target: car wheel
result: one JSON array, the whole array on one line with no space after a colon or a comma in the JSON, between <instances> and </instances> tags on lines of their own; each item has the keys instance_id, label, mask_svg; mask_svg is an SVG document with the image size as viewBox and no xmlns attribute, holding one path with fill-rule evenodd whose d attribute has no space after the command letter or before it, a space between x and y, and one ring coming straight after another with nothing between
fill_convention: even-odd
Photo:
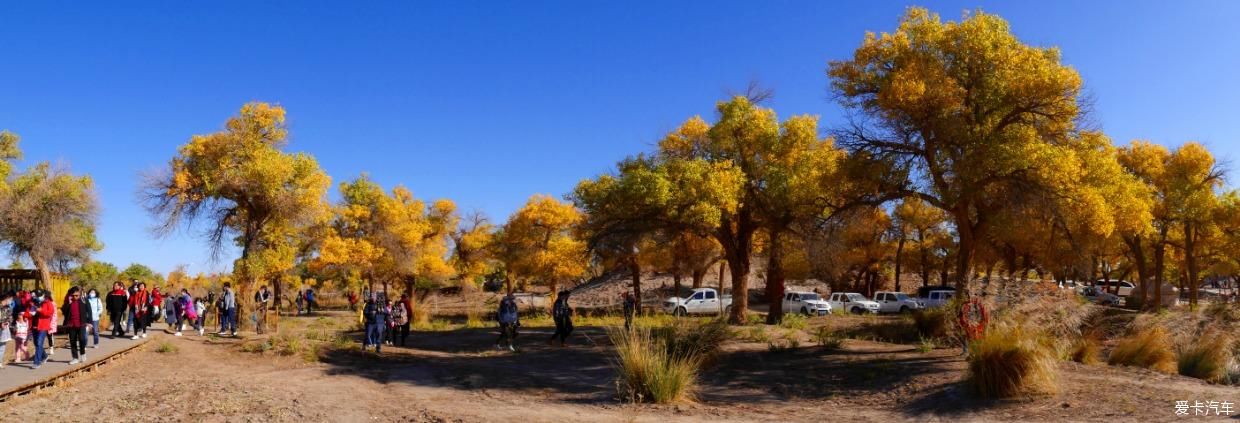
<instances>
[{"instance_id":1,"label":"car wheel","mask_svg":"<svg viewBox=\"0 0 1240 423\"><path fill-rule=\"evenodd\" d=\"M681 317L685 316L687 313L686 309L682 307L678 308L676 308L673 313L674 316Z\"/></svg>"},{"instance_id":2,"label":"car wheel","mask_svg":"<svg viewBox=\"0 0 1240 423\"><path fill-rule=\"evenodd\" d=\"M859 315L864 313L864 310L859 307L852 307L850 311L854 314L855 314Z\"/></svg>"},{"instance_id":3,"label":"car wheel","mask_svg":"<svg viewBox=\"0 0 1240 423\"><path fill-rule=\"evenodd\" d=\"M911 310L906 306L902 306L899 311L902 314L906 314L910 313Z\"/></svg>"},{"instance_id":4,"label":"car wheel","mask_svg":"<svg viewBox=\"0 0 1240 423\"><path fill-rule=\"evenodd\" d=\"M732 312L732 306L727 306L724 311L724 315L726 316L730 316Z\"/></svg>"},{"instance_id":5,"label":"car wheel","mask_svg":"<svg viewBox=\"0 0 1240 423\"><path fill-rule=\"evenodd\" d=\"M804 307L802 307L800 311L802 315L810 315L810 313L808 309Z\"/></svg>"}]
</instances>

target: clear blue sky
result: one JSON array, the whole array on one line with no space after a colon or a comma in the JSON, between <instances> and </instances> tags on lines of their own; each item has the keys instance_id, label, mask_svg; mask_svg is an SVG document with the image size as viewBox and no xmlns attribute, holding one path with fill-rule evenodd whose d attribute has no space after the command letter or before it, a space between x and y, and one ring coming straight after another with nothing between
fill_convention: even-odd
<instances>
[{"instance_id":1,"label":"clear blue sky","mask_svg":"<svg viewBox=\"0 0 1240 423\"><path fill-rule=\"evenodd\" d=\"M366 171L386 187L404 183L422 198L450 197L465 209L479 209L501 222L532 193L564 194L580 179L602 173L623 156L648 149L662 134L693 114L711 115L714 102L753 79L775 89L774 107L782 114L820 114L826 126L840 124L842 113L827 94L826 62L851 55L866 30L892 30L907 2L582 2L261 2L5 2L0 8L0 127L22 134L27 163L51 159L94 176L103 208L99 231L106 248L96 258L119 265L142 261L163 272L185 263L191 272L227 269L232 259L211 263L201 239L189 233L158 241L147 234L151 220L135 202L139 174L162 167L191 134L213 132L246 101L276 102L288 108L293 150L313 153L337 183ZM1066 62L1079 69L1096 101L1096 118L1117 143L1144 137L1168 145L1199 139L1227 159L1240 154L1240 35L1236 35L1240 1L1166 3L1114 1L1014 2L919 2L951 20L975 6L1003 16L1026 43L1061 46Z\"/></svg>"}]
</instances>

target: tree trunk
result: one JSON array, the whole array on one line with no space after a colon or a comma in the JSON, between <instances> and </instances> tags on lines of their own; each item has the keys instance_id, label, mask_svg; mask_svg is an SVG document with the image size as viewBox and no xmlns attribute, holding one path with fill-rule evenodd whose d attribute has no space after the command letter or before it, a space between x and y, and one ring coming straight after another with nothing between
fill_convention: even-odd
<instances>
[{"instance_id":1,"label":"tree trunk","mask_svg":"<svg viewBox=\"0 0 1240 423\"><path fill-rule=\"evenodd\" d=\"M642 284L641 268L636 255L629 256L629 269L632 275L631 275L633 286L635 304L637 305L636 310L638 315L641 315L642 297ZM679 286L679 281L677 281L677 286Z\"/></svg>"},{"instance_id":2,"label":"tree trunk","mask_svg":"<svg viewBox=\"0 0 1240 423\"><path fill-rule=\"evenodd\" d=\"M52 290L52 275L47 261L41 258L31 255L31 258L40 275L42 286L42 288L50 293ZM53 299L57 302L62 301L62 299Z\"/></svg>"},{"instance_id":3,"label":"tree trunk","mask_svg":"<svg viewBox=\"0 0 1240 423\"><path fill-rule=\"evenodd\" d=\"M1135 236L1131 237L1124 237L1125 244L1127 245L1133 258L1134 267L1136 268L1137 277L1139 281L1135 297L1139 299L1141 309L1148 309L1149 289L1149 270L1147 266L1145 254L1140 236Z\"/></svg>"},{"instance_id":4,"label":"tree trunk","mask_svg":"<svg viewBox=\"0 0 1240 423\"><path fill-rule=\"evenodd\" d=\"M928 287L930 282L930 263L928 263L928 250L925 245L924 231L920 230L918 232L918 241L920 257L919 265L922 279L922 287Z\"/></svg>"},{"instance_id":5,"label":"tree trunk","mask_svg":"<svg viewBox=\"0 0 1240 423\"><path fill-rule=\"evenodd\" d=\"M898 292L902 292L901 289L900 279L902 270L902 254L905 242L905 237L902 235L898 242L894 262L895 269L894 291Z\"/></svg>"},{"instance_id":6,"label":"tree trunk","mask_svg":"<svg viewBox=\"0 0 1240 423\"><path fill-rule=\"evenodd\" d=\"M1196 226L1191 222L1184 222L1184 228L1185 256L1187 279L1188 285L1190 310L1195 310L1198 300L1199 283L1198 278L1198 271L1196 263L1195 251L1197 234L1196 233Z\"/></svg>"},{"instance_id":7,"label":"tree trunk","mask_svg":"<svg viewBox=\"0 0 1240 423\"><path fill-rule=\"evenodd\" d=\"M781 323L783 314L782 303L785 288L785 277L782 265L783 256L782 235L782 230L773 228L769 232L770 243L769 248L769 257L767 269L766 292L768 305L767 324L774 325Z\"/></svg>"},{"instance_id":8,"label":"tree trunk","mask_svg":"<svg viewBox=\"0 0 1240 423\"><path fill-rule=\"evenodd\" d=\"M679 298L681 295L682 281L682 277L679 271L673 272L674 290L674 296Z\"/></svg>"},{"instance_id":9,"label":"tree trunk","mask_svg":"<svg viewBox=\"0 0 1240 423\"><path fill-rule=\"evenodd\" d=\"M703 268L701 269L694 269L692 273L692 288L700 288L702 287L707 270L707 268ZM723 276L722 272L720 273L721 281Z\"/></svg>"},{"instance_id":10,"label":"tree trunk","mask_svg":"<svg viewBox=\"0 0 1240 423\"><path fill-rule=\"evenodd\" d=\"M1162 310L1163 296L1163 291L1165 264L1165 252L1167 232L1167 225L1163 224L1159 231L1159 238L1154 246L1154 277L1155 283L1154 292L1155 294L1154 307L1155 312Z\"/></svg>"}]
</instances>

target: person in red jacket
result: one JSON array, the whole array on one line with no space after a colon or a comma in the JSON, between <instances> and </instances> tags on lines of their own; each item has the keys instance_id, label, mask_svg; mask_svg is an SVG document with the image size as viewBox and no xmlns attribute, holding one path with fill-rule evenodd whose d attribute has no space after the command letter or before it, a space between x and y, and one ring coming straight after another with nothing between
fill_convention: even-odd
<instances>
[{"instance_id":1,"label":"person in red jacket","mask_svg":"<svg viewBox=\"0 0 1240 423\"><path fill-rule=\"evenodd\" d=\"M48 336L56 312L54 304L46 298L46 293L40 289L33 297L32 303L33 311L32 315L34 319L32 326L35 331L34 341L35 347L34 368L38 368L48 359L45 350L44 341Z\"/></svg>"},{"instance_id":2,"label":"person in red jacket","mask_svg":"<svg viewBox=\"0 0 1240 423\"><path fill-rule=\"evenodd\" d=\"M137 291L130 297L129 304L131 309L135 310L134 335L130 338L136 341L140 337L147 337L148 315L149 310L148 307L150 293L147 291L144 283L139 283Z\"/></svg>"},{"instance_id":3,"label":"person in red jacket","mask_svg":"<svg viewBox=\"0 0 1240 423\"><path fill-rule=\"evenodd\" d=\"M158 287L154 287L150 293L149 297L150 309L148 312L149 321L145 323L147 327L154 323L159 321L162 314L161 312L163 304L163 294L159 291Z\"/></svg>"}]
</instances>

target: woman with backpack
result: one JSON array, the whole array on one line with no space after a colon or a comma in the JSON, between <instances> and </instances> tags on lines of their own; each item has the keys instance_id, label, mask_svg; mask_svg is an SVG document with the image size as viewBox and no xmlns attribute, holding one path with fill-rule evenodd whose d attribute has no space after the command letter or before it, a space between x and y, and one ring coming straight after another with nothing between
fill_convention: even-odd
<instances>
[{"instance_id":1,"label":"woman with backpack","mask_svg":"<svg viewBox=\"0 0 1240 423\"><path fill-rule=\"evenodd\" d=\"M500 327L500 334L496 344L496 349L499 350L503 349L503 345L507 343L507 349L515 352L515 339L517 336L517 330L519 326L519 311L513 294L509 294L500 301L497 317Z\"/></svg>"},{"instance_id":2,"label":"woman with backpack","mask_svg":"<svg viewBox=\"0 0 1240 423\"><path fill-rule=\"evenodd\" d=\"M392 305L391 312L391 328L389 338L389 345L395 344L399 338L399 346L405 346L409 328L409 321L410 311L407 307L404 300L405 296L402 295L401 300Z\"/></svg>"},{"instance_id":3,"label":"woman with backpack","mask_svg":"<svg viewBox=\"0 0 1240 423\"><path fill-rule=\"evenodd\" d=\"M366 331L366 336L363 345L363 352L367 346L374 345L376 354L381 351L381 347L384 341L383 335L383 331L389 319L390 313L389 309L385 308L385 305L374 299L369 299L363 311Z\"/></svg>"},{"instance_id":4,"label":"woman with backpack","mask_svg":"<svg viewBox=\"0 0 1240 423\"><path fill-rule=\"evenodd\" d=\"M556 329L547 343L552 345L558 337L561 347L566 346L566 340L573 330L572 319L572 315L573 311L568 302L570 294L567 290L559 293L552 310L552 316L555 323Z\"/></svg>"}]
</instances>

